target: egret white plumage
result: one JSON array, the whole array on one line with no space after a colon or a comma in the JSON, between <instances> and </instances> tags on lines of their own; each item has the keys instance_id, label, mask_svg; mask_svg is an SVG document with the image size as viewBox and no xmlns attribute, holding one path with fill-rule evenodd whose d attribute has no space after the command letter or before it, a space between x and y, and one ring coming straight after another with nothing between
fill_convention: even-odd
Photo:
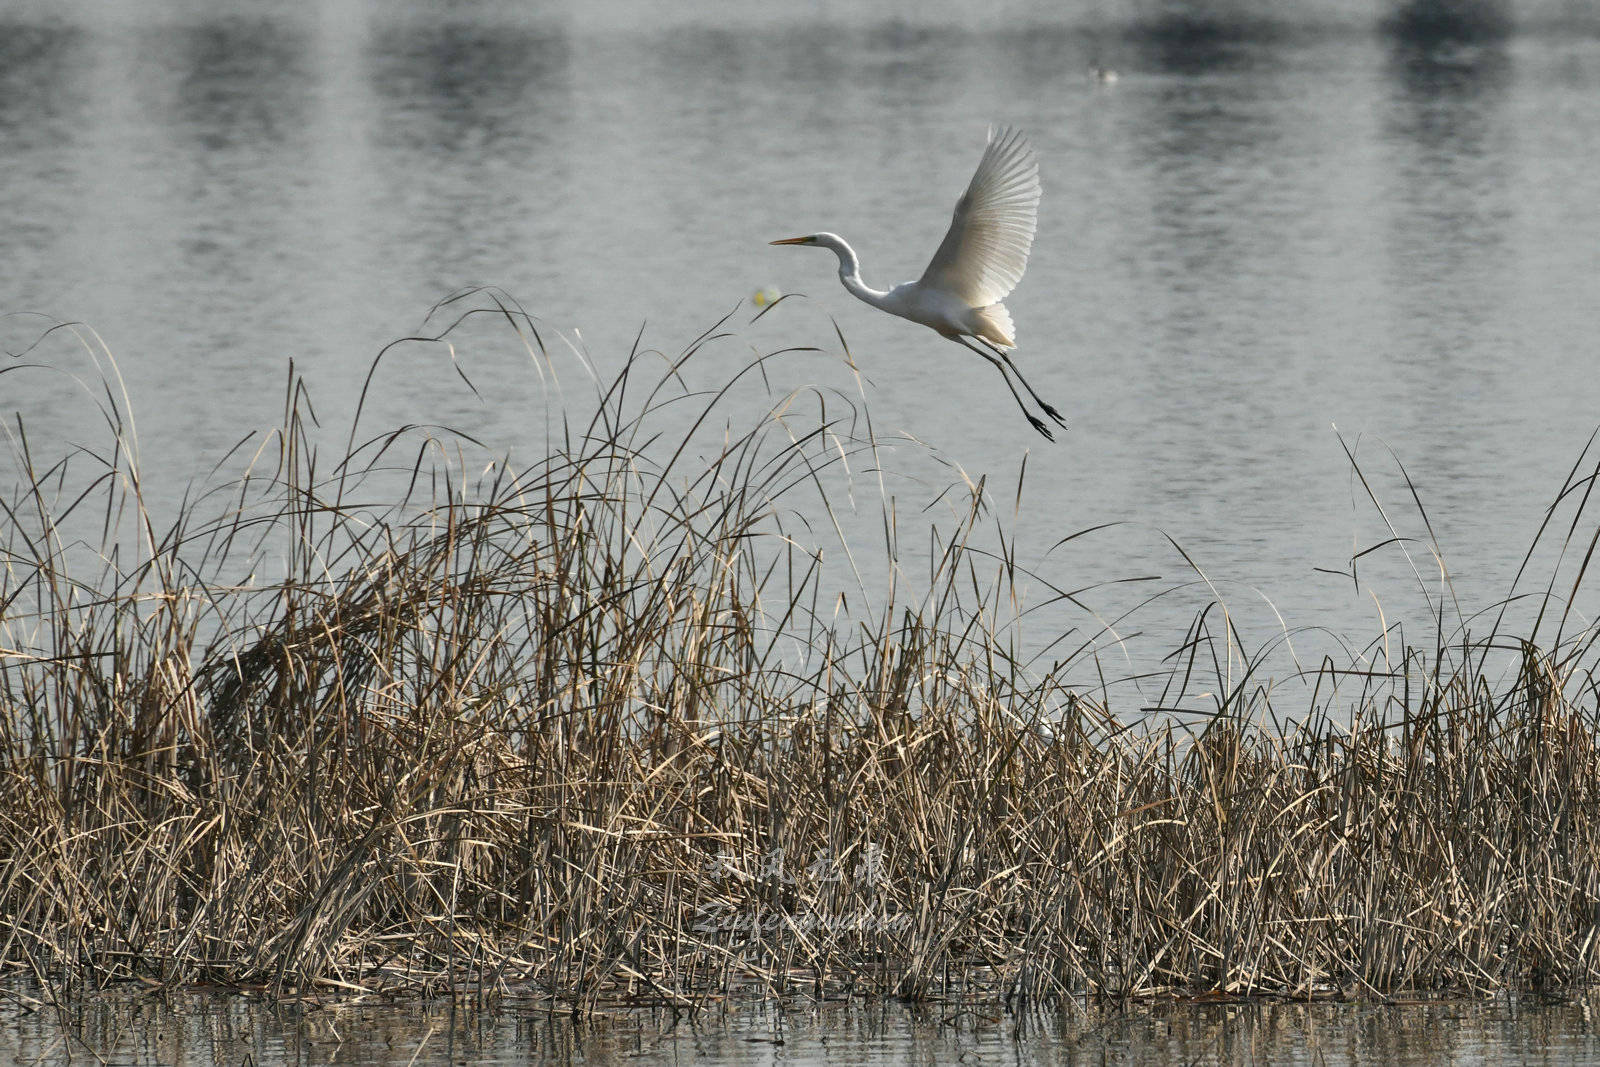
<instances>
[{"instance_id":1,"label":"egret white plumage","mask_svg":"<svg viewBox=\"0 0 1600 1067\"><path fill-rule=\"evenodd\" d=\"M838 256L840 278L848 291L870 305L928 327L975 352L996 366L1032 426L1048 439L1054 439L1049 426L1030 411L1008 375L1008 367L1047 416L1063 427L1067 425L1056 409L1039 397L1012 361L1008 351L1015 347L1013 323L1002 301L1012 291L1024 273L1035 232L1040 189L1037 161L1030 145L1017 130L1005 127L991 129L987 146L967 189L956 205L950 227L921 278L881 291L868 287L861 278L859 260L852 247L836 234L824 232L770 242L775 245L813 245L830 249Z\"/></svg>"}]
</instances>

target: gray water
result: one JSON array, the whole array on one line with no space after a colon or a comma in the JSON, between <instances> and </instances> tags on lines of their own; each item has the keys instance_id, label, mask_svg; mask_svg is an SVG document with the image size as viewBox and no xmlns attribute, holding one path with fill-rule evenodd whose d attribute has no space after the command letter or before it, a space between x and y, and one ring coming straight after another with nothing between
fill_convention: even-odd
<instances>
[{"instance_id":1,"label":"gray water","mask_svg":"<svg viewBox=\"0 0 1600 1067\"><path fill-rule=\"evenodd\" d=\"M820 344L830 351L782 364L777 387L853 387L829 319L848 337L879 432L914 434L949 466L910 453L890 487L911 515L960 471L1012 488L1028 455L1024 506L1010 523L1022 558L1064 589L1142 575L1195 582L1171 535L1239 615L1366 641L1397 618L1420 617L1443 595L1423 524L1390 449L1414 483L1466 614L1502 598L1547 504L1600 418L1595 332L1600 316L1600 21L1585 4L1057 3L779 6L702 2L645 12L626 4L12 3L0 13L0 308L92 324L116 358L128 387L153 495L172 502L248 430L277 424L289 360L308 377L326 422L343 426L372 357L458 286L494 283L612 367L644 326L646 343L671 352L763 287L810 297L761 323L761 344ZM981 149L987 123L1018 123L1037 144L1045 190L1033 262L1011 299L1023 367L1072 423L1055 446L1032 434L992 369L931 333L858 304L839 287L825 252L768 247L767 240L827 227L856 242L869 281L883 286L919 274ZM539 449L546 388L515 344L463 351L462 364L492 386L482 398L455 384L438 352L395 352L371 401L369 426L433 420L475 431L494 447ZM89 398L70 378L30 371L0 377L0 408L24 416L38 448L83 434ZM1398 545L1350 562L1390 533L1351 473L1341 434L1405 537L1429 590L1422 593ZM94 380L82 350L59 334L27 357ZM578 362L557 345L564 405L588 402ZM1181 626L1197 603L1192 595L1147 610L1158 625ZM7 350L22 351L41 319L0 319ZM1146 593L1106 592L1094 605L1108 618ZM1125 524L1050 552L1060 537L1104 522ZM714 353L731 370L751 353L735 344Z\"/></svg>"},{"instance_id":2,"label":"gray water","mask_svg":"<svg viewBox=\"0 0 1600 1067\"><path fill-rule=\"evenodd\" d=\"M901 515L914 515L960 472L989 478L1006 510L1026 454L1024 505L1008 521L1020 558L1062 589L1154 575L1158 586L1104 590L1085 598L1103 622L1158 588L1200 580L1173 540L1212 583L1160 600L1123 628L1176 631L1210 598L1265 634L1320 627L1307 644L1365 643L1399 619L1421 626L1452 591L1464 618L1504 597L1543 513L1600 417L1595 334L1600 315L1600 20L1587 4L1149 2L841 5L409 3L10 3L0 13L0 309L90 323L114 355L127 384L152 500L172 504L249 430L277 425L289 363L308 378L325 422L342 430L373 355L459 286L497 284L604 367L616 367L636 336L670 353L762 288L808 295L760 323L759 340L718 348L702 362L707 382L764 346L821 345L776 367L774 388L854 388L829 318L846 333L879 434L918 437L940 460L912 450L884 466ZM1019 363L1072 423L1054 446L1031 433L993 370L930 332L857 303L837 285L830 255L766 242L827 227L851 238L878 286L920 274L994 121L1022 125L1038 147L1045 191L1032 263L1009 304L1019 328ZM592 403L578 359L556 342L557 394L506 336L457 353L483 394L461 387L440 352L403 349L388 356L365 425L434 421L478 432L493 449L540 449L547 411ZM58 333L26 356L68 373L0 376L0 410L25 418L36 453L85 442L96 373L78 343ZM1351 560L1392 535L1345 458L1344 439L1406 542ZM21 353L44 319L0 318L0 341ZM1062 536L1105 523L1122 524L1051 551ZM1429 539L1436 536L1452 584L1444 586Z\"/></svg>"},{"instance_id":3,"label":"gray water","mask_svg":"<svg viewBox=\"0 0 1600 1067\"><path fill-rule=\"evenodd\" d=\"M842 1001L717 1007L675 1020L665 1011L606 1010L582 1020L511 1002L485 1012L447 1006L271 1006L246 998L203 993L142 996L123 993L85 999L62 1017L51 1010L23 1013L0 1003L0 1052L23 1062L105 1061L129 1065L423 1064L486 1065L533 1063L652 1065L709 1062L744 1065L916 1064L1259 1064L1263 1065L1582 1064L1600 1057L1594 1002L1529 1000L1378 1004L1249 1002L1193 1004L1077 1005L1063 1014L1020 1018L994 1010L945 1004L914 1008L880 1002Z\"/></svg>"}]
</instances>

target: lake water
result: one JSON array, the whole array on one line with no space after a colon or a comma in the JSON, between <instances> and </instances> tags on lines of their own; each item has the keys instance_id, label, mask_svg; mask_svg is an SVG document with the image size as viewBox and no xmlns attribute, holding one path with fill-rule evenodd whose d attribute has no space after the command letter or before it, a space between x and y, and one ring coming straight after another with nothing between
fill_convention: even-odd
<instances>
[{"instance_id":1,"label":"lake water","mask_svg":"<svg viewBox=\"0 0 1600 1067\"><path fill-rule=\"evenodd\" d=\"M180 992L170 997L116 995L87 999L61 1021L51 1012L24 1014L0 1005L0 1052L29 1063L98 1060L130 1065L269 1065L313 1063L498 1065L530 1063L654 1065L705 1061L738 1065L921 1064L1221 1064L1338 1067L1440 1064L1589 1063L1600 1057L1600 1035L1592 1000L1408 1003L1386 1005L1241 1003L1080 1006L1060 1016L1024 1018L940 1004L917 1009L879 1002L729 1006L674 1020L665 1012L604 1011L585 1022L511 1003L493 1011L450 1010L449 1006L272 1007L239 997Z\"/></svg>"},{"instance_id":2,"label":"lake water","mask_svg":"<svg viewBox=\"0 0 1600 1067\"><path fill-rule=\"evenodd\" d=\"M126 378L153 500L170 504L248 430L277 424L289 361L308 377L325 422L342 430L372 357L458 286L493 283L615 368L643 326L645 344L674 352L732 307L743 325L759 288L807 294L701 361L702 385L762 349L794 344L828 349L780 364L774 388L854 387L829 319L848 337L879 434L908 433L929 445L884 464L902 516L915 516L959 471L990 478L1022 560L1065 589L1154 574L1162 588L1198 579L1174 541L1214 584L1162 599L1125 627L1177 632L1215 594L1258 633L1317 626L1307 645L1363 644L1399 619L1422 629L1444 591L1398 457L1425 508L1465 617L1503 597L1548 503L1600 419L1600 148L1600 19L1586 3L1166 2L755 5L705 0L662 8L615 3L11 3L0 14L0 309L88 322L103 336ZM1020 124L1037 145L1045 192L1030 270L1011 299L1023 367L1072 424L1054 446L1031 433L992 369L929 331L866 308L841 290L826 252L768 247L770 239L829 228L851 238L879 287L920 274L994 121ZM371 399L367 426L434 420L476 432L494 448L541 448L545 392L528 358L503 335L457 353L484 395L459 385L438 350L395 352ZM63 376L31 371L0 376L0 410L25 418L37 453L81 439L95 419L89 395ZM1421 590L1400 544L1351 560L1392 535L1353 474L1340 437L1356 456L1425 580ZM27 357L90 378L84 353L58 334ZM1148 587L1113 587L1085 598L1103 621L1144 598ZM578 361L556 345L567 406L589 403ZM43 319L0 318L5 347L21 352ZM1009 502L1025 454L1027 491L1013 518ZM1067 533L1121 523L1051 551Z\"/></svg>"}]
</instances>

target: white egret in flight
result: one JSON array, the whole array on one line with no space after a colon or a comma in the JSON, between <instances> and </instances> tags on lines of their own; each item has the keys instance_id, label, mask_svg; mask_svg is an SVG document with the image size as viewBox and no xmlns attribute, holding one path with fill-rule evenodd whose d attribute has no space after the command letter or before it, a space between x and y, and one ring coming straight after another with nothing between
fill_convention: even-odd
<instances>
[{"instance_id":1,"label":"white egret in flight","mask_svg":"<svg viewBox=\"0 0 1600 1067\"><path fill-rule=\"evenodd\" d=\"M862 282L857 254L839 235L824 232L771 242L776 245L813 245L830 249L838 256L840 278L848 291L870 305L929 327L990 361L999 371L1032 426L1047 438L1054 440L1050 427L1030 411L1007 373L1008 367L1046 414L1063 428L1067 425L1058 411L1040 397L1018 371L1007 350L1015 347L1012 319L1002 302L1023 276L1035 233L1040 188L1037 161L1027 141L1011 127L991 129L987 148L967 189L955 207L951 225L921 278L880 292Z\"/></svg>"}]
</instances>

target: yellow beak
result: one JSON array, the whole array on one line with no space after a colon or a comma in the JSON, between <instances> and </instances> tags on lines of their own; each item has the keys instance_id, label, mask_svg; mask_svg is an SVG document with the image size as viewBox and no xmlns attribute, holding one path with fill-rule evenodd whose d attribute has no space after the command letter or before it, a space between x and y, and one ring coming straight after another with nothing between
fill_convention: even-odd
<instances>
[{"instance_id":1,"label":"yellow beak","mask_svg":"<svg viewBox=\"0 0 1600 1067\"><path fill-rule=\"evenodd\" d=\"M770 245L795 245L807 243L809 240L809 236L800 236L800 237L771 241Z\"/></svg>"}]
</instances>

